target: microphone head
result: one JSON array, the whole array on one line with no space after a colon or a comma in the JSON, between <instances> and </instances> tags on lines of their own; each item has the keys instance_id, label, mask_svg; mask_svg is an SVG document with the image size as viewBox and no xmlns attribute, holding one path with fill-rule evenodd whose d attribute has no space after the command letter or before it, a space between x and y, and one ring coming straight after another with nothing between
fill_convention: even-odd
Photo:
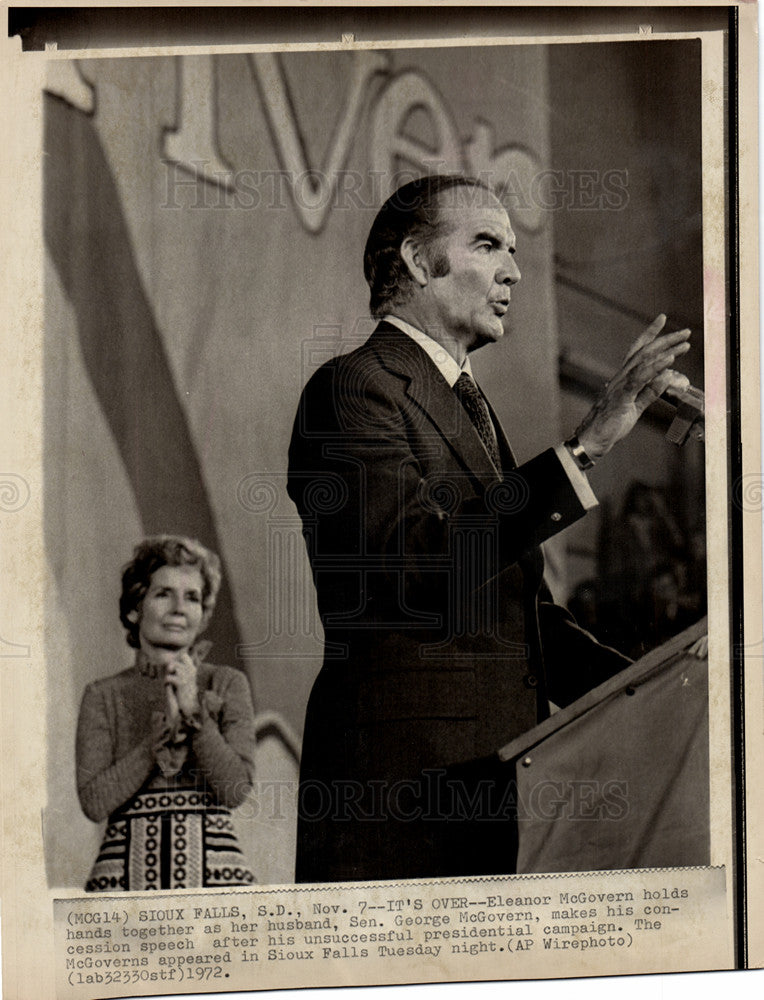
<instances>
[{"instance_id":1,"label":"microphone head","mask_svg":"<svg viewBox=\"0 0 764 1000\"><path fill-rule=\"evenodd\" d=\"M694 428L702 427L704 423L704 392L690 385L684 392L675 394L667 391L664 395L677 409L674 419L666 434L666 440L679 446L685 444Z\"/></svg>"}]
</instances>

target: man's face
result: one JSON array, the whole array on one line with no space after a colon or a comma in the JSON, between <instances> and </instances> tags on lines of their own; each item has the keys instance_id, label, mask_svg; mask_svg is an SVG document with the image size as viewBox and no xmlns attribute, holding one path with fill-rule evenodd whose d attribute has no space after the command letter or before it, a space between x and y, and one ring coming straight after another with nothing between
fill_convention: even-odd
<instances>
[{"instance_id":1,"label":"man's face","mask_svg":"<svg viewBox=\"0 0 764 1000\"><path fill-rule=\"evenodd\" d=\"M455 188L441 194L440 217L444 235L437 239L427 254L431 264L441 258L448 264L448 271L436 266L433 271L441 276L431 278L425 290L433 314L445 333L457 340L469 351L502 338L504 331L502 319L509 305L511 288L520 278L520 271L514 259L515 237L506 212L496 197L486 190L474 188Z\"/></svg>"}]
</instances>

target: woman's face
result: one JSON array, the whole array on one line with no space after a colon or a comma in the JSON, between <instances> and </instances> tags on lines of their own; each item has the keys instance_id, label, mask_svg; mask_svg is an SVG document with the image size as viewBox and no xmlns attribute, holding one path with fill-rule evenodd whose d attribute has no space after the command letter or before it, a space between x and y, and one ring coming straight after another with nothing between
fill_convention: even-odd
<instances>
[{"instance_id":1,"label":"woman's face","mask_svg":"<svg viewBox=\"0 0 764 1000\"><path fill-rule=\"evenodd\" d=\"M139 635L141 648L147 653L157 649L174 650L188 649L194 642L199 632L203 616L202 596L203 592L203 580L200 572L196 567L187 565L173 566L162 566L152 574L148 590L139 609Z\"/></svg>"}]
</instances>

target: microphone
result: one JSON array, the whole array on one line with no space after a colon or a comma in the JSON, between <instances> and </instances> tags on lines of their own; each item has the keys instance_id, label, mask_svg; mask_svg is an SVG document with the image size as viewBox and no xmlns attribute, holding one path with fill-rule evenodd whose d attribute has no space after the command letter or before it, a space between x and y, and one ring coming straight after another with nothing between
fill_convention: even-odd
<instances>
[{"instance_id":1,"label":"microphone","mask_svg":"<svg viewBox=\"0 0 764 1000\"><path fill-rule=\"evenodd\" d=\"M690 385L684 392L676 392L670 389L663 393L661 398L676 408L676 413L672 422L666 433L666 440L679 446L684 445L694 430L697 438L702 439L704 431L705 399L704 392Z\"/></svg>"}]
</instances>

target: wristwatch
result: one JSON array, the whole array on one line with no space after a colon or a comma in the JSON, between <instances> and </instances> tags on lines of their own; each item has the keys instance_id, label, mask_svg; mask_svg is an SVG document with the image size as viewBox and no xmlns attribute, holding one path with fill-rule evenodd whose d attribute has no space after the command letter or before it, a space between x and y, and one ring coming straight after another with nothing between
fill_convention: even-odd
<instances>
[{"instance_id":1,"label":"wristwatch","mask_svg":"<svg viewBox=\"0 0 764 1000\"><path fill-rule=\"evenodd\" d=\"M583 472L590 470L595 464L593 460L587 454L580 442L577 435L573 435L570 439L564 442L564 444L579 469Z\"/></svg>"}]
</instances>

